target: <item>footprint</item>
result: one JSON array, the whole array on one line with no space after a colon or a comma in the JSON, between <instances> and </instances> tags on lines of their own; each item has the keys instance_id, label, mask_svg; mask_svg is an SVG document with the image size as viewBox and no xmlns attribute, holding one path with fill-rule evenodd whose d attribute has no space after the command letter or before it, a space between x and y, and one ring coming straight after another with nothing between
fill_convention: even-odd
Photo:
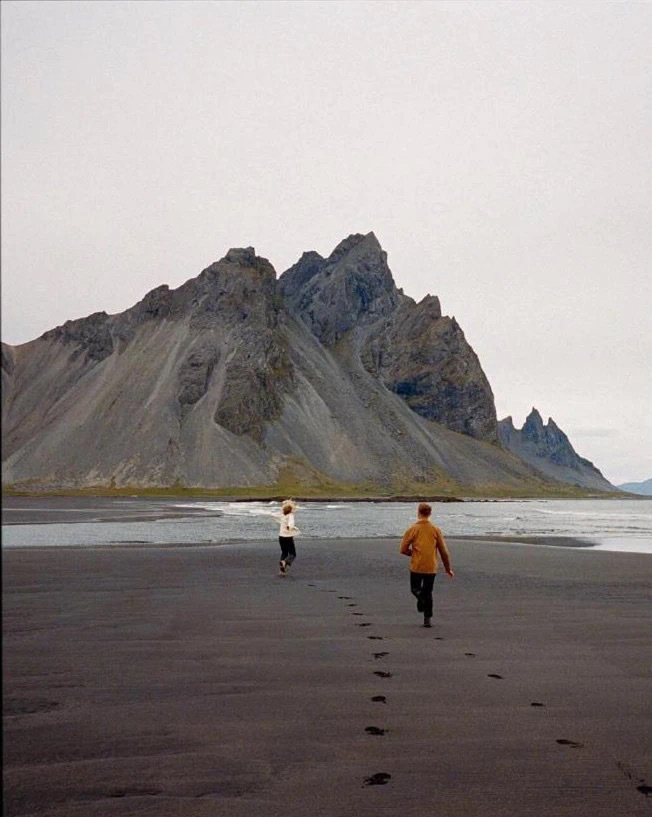
<instances>
[{"instance_id":1,"label":"footprint","mask_svg":"<svg viewBox=\"0 0 652 817\"><path fill-rule=\"evenodd\" d=\"M357 607L358 605L354 603L353 603L346 605L349 607Z\"/></svg>"},{"instance_id":2,"label":"footprint","mask_svg":"<svg viewBox=\"0 0 652 817\"><path fill-rule=\"evenodd\" d=\"M470 657L475 657L475 653L469 652L467 652L463 655Z\"/></svg>"},{"instance_id":3,"label":"footprint","mask_svg":"<svg viewBox=\"0 0 652 817\"><path fill-rule=\"evenodd\" d=\"M629 781L634 782L638 782L637 791L643 794L646 798L652 794L652 786L646 784L645 779L638 776L636 772L628 767L620 761L616 761L616 765Z\"/></svg>"},{"instance_id":4,"label":"footprint","mask_svg":"<svg viewBox=\"0 0 652 817\"><path fill-rule=\"evenodd\" d=\"M492 674L488 674L487 678L488 677L496 679L503 679L503 676L499 675L500 674L490 673Z\"/></svg>"},{"instance_id":5,"label":"footprint","mask_svg":"<svg viewBox=\"0 0 652 817\"><path fill-rule=\"evenodd\" d=\"M388 652L374 652L373 655L375 659L383 658L389 654Z\"/></svg>"},{"instance_id":6,"label":"footprint","mask_svg":"<svg viewBox=\"0 0 652 817\"><path fill-rule=\"evenodd\" d=\"M350 615L357 616L361 616L365 615L364 613L360 612L352 612L352 614Z\"/></svg>"},{"instance_id":7,"label":"footprint","mask_svg":"<svg viewBox=\"0 0 652 817\"><path fill-rule=\"evenodd\" d=\"M371 735L381 736L385 735L388 730L374 726L369 726L365 728L365 732Z\"/></svg>"},{"instance_id":8,"label":"footprint","mask_svg":"<svg viewBox=\"0 0 652 817\"><path fill-rule=\"evenodd\" d=\"M358 623L354 626L362 627L366 627L371 626L371 624L370 622L367 622L363 623Z\"/></svg>"},{"instance_id":9,"label":"footprint","mask_svg":"<svg viewBox=\"0 0 652 817\"><path fill-rule=\"evenodd\" d=\"M569 746L573 748L582 748L585 744L566 739L557 739L556 742L561 745Z\"/></svg>"},{"instance_id":10,"label":"footprint","mask_svg":"<svg viewBox=\"0 0 652 817\"><path fill-rule=\"evenodd\" d=\"M616 761L616 765L619 770L623 772L623 773L630 781L634 781L634 773L629 769L625 765L625 764L620 761ZM644 783L643 778L639 782Z\"/></svg>"},{"instance_id":11,"label":"footprint","mask_svg":"<svg viewBox=\"0 0 652 817\"><path fill-rule=\"evenodd\" d=\"M307 586L311 587L315 587L317 585L308 583Z\"/></svg>"},{"instance_id":12,"label":"footprint","mask_svg":"<svg viewBox=\"0 0 652 817\"><path fill-rule=\"evenodd\" d=\"M383 640L383 637L377 636L368 636L366 637L370 640Z\"/></svg>"},{"instance_id":13,"label":"footprint","mask_svg":"<svg viewBox=\"0 0 652 817\"><path fill-rule=\"evenodd\" d=\"M371 701L373 702L377 702L386 703L386 697L382 695L378 695L371 697Z\"/></svg>"},{"instance_id":14,"label":"footprint","mask_svg":"<svg viewBox=\"0 0 652 817\"><path fill-rule=\"evenodd\" d=\"M534 707L541 707L545 708L546 705L544 703L538 702L531 702L531 706Z\"/></svg>"},{"instance_id":15,"label":"footprint","mask_svg":"<svg viewBox=\"0 0 652 817\"><path fill-rule=\"evenodd\" d=\"M383 772L379 772L374 774L364 780L363 787L377 785L385 785L391 778L391 774Z\"/></svg>"},{"instance_id":16,"label":"footprint","mask_svg":"<svg viewBox=\"0 0 652 817\"><path fill-rule=\"evenodd\" d=\"M374 675L375 675L382 678L388 678L392 677L392 673L390 672L378 671L374 671Z\"/></svg>"},{"instance_id":17,"label":"footprint","mask_svg":"<svg viewBox=\"0 0 652 817\"><path fill-rule=\"evenodd\" d=\"M442 637L435 637L435 640L446 640Z\"/></svg>"},{"instance_id":18,"label":"footprint","mask_svg":"<svg viewBox=\"0 0 652 817\"><path fill-rule=\"evenodd\" d=\"M350 600L351 598L352 597L344 596L338 596L338 599L343 600Z\"/></svg>"}]
</instances>

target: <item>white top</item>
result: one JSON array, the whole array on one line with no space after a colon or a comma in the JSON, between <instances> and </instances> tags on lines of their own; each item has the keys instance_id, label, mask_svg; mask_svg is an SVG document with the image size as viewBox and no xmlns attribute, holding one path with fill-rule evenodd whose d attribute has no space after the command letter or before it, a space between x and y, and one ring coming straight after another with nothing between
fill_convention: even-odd
<instances>
[{"instance_id":1,"label":"white top","mask_svg":"<svg viewBox=\"0 0 652 817\"><path fill-rule=\"evenodd\" d=\"M294 513L288 514L281 514L280 523L280 529L279 536L284 537L292 537L295 530L294 521Z\"/></svg>"},{"instance_id":2,"label":"white top","mask_svg":"<svg viewBox=\"0 0 652 817\"><path fill-rule=\"evenodd\" d=\"M270 515L275 519L280 522L280 527L279 536L287 538L292 537L301 533L294 525L294 514L292 513L286 515L275 513Z\"/></svg>"}]
</instances>

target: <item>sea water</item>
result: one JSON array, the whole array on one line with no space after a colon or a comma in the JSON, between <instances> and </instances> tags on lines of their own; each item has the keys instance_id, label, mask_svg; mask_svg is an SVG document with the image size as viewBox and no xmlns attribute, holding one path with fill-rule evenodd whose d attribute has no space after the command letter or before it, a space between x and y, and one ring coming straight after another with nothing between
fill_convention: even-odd
<instances>
[{"instance_id":1,"label":"sea water","mask_svg":"<svg viewBox=\"0 0 652 817\"><path fill-rule=\"evenodd\" d=\"M652 553L652 500L604 499L570 500L504 500L433 503L433 521L450 537L458 536L518 538L527 537L565 545L585 546L597 549ZM143 499L148 509L155 517L157 508L178 513L178 518L164 518L153 521L133 521L117 518L111 521L8 525L3 525L3 547L136 545L143 544L225 544L246 541L274 540L278 533L278 523L271 515L279 512L279 503L167 499ZM416 519L416 503L378 502L343 502L301 502L296 514L296 524L305 539L397 537ZM212 515L196 516L201 509Z\"/></svg>"}]
</instances>

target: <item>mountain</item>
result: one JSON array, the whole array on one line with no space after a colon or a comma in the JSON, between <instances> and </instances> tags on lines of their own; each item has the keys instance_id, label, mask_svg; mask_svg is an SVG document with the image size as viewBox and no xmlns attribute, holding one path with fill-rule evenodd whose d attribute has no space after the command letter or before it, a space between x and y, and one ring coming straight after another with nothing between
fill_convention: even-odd
<instances>
[{"instance_id":1,"label":"mountain","mask_svg":"<svg viewBox=\"0 0 652 817\"><path fill-rule=\"evenodd\" d=\"M598 469L590 461L579 456L571 444L567 436L555 423L551 417L545 426L539 413L534 407L520 430L515 428L511 416L498 421L498 435L503 446L525 462L530 464L549 477L584 488L605 491L614 490L614 486L606 480Z\"/></svg>"},{"instance_id":2,"label":"mountain","mask_svg":"<svg viewBox=\"0 0 652 817\"><path fill-rule=\"evenodd\" d=\"M354 235L342 242L326 260L314 252L304 254L298 263L281 276L278 288L293 313L297 314L320 342L331 349L345 337L351 356L389 390L403 398L418 415L479 439L497 440L496 417L493 393L477 357L454 318L442 317L439 299L428 295L418 304L396 288L383 251L374 234Z\"/></svg>"},{"instance_id":3,"label":"mountain","mask_svg":"<svg viewBox=\"0 0 652 817\"><path fill-rule=\"evenodd\" d=\"M454 318L442 316L438 298L429 295L418 303L396 288L385 254L373 233L349 236L326 258L309 251L278 279L272 265L250 248L235 249L175 290L160 285L125 312L111 316L103 312L67 322L20 346L2 345L3 484L41 489L122 486L185 486L273 492L314 489L326 492L513 493L563 490L558 480L501 447L492 391L475 354Z\"/></svg>"},{"instance_id":4,"label":"mountain","mask_svg":"<svg viewBox=\"0 0 652 817\"><path fill-rule=\"evenodd\" d=\"M647 496L652 496L652 478L639 482L630 482L621 484L617 486L620 490Z\"/></svg>"}]
</instances>

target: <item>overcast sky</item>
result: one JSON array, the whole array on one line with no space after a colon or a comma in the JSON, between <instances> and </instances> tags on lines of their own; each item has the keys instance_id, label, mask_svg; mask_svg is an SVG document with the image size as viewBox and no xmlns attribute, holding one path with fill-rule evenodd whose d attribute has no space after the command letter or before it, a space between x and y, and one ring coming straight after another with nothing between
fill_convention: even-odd
<instances>
[{"instance_id":1,"label":"overcast sky","mask_svg":"<svg viewBox=\"0 0 652 817\"><path fill-rule=\"evenodd\" d=\"M578 451L615 483L652 477L651 275L652 241L652 5L648 3L384 2L16 2L3 0L2 20L2 340L20 344L65 321L97 311L121 312L162 282L176 287L235 246L253 246L281 273L309 248L327 255L345 235L373 230L386 250L397 285L414 298L437 293L445 314L456 316L493 386L499 418L511 413L519 427L533 405L564 428Z\"/></svg>"}]
</instances>

